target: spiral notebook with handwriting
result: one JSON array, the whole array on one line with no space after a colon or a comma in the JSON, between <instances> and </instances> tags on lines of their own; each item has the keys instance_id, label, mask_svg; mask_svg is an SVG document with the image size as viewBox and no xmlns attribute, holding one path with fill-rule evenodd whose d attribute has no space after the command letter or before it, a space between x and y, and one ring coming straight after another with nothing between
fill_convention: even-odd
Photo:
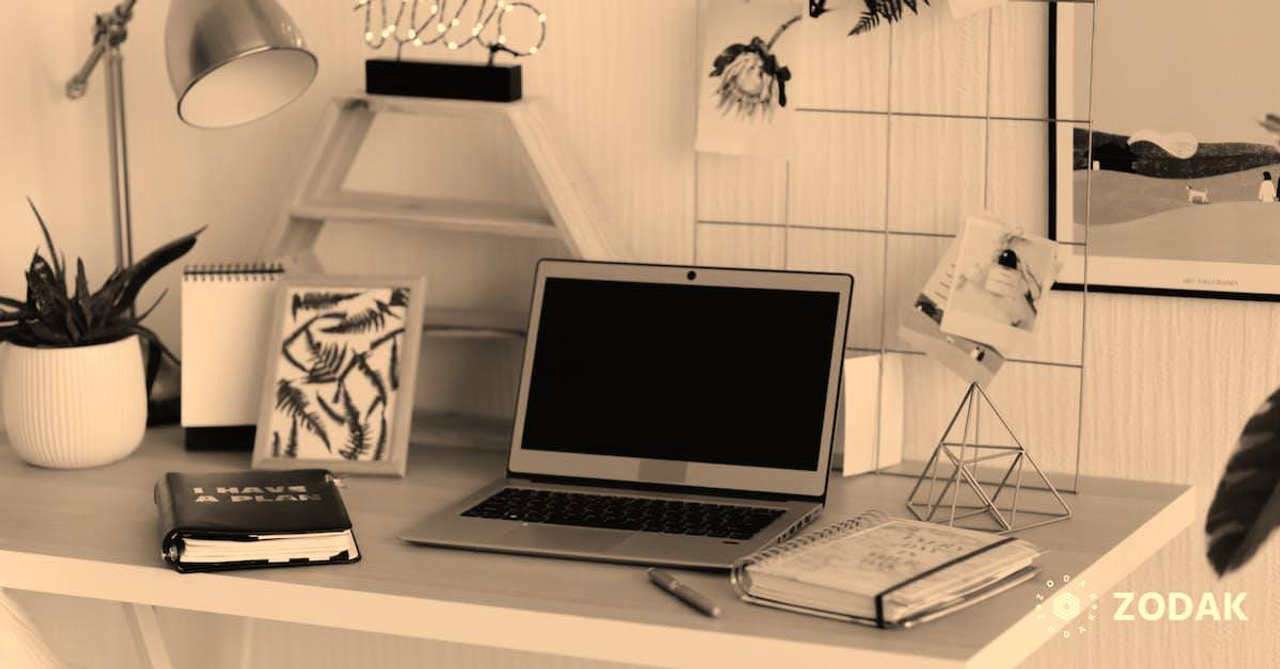
<instances>
[{"instance_id":1,"label":"spiral notebook with handwriting","mask_svg":"<svg viewBox=\"0 0 1280 669\"><path fill-rule=\"evenodd\" d=\"M184 269L181 302L182 376L181 383L181 421L187 448L193 450L252 450L260 405L262 383L270 341L271 312L278 280L283 274L283 267L277 264L251 263L188 266Z\"/></svg>"},{"instance_id":2,"label":"spiral notebook with handwriting","mask_svg":"<svg viewBox=\"0 0 1280 669\"><path fill-rule=\"evenodd\" d=\"M995 595L1034 576L1039 570L1031 562L1043 552L1033 544L1013 538L912 520L891 518L882 511L868 511L858 516L767 549L742 561L733 568L732 581L744 601L793 611L886 628L903 628L940 617Z\"/></svg>"}]
</instances>

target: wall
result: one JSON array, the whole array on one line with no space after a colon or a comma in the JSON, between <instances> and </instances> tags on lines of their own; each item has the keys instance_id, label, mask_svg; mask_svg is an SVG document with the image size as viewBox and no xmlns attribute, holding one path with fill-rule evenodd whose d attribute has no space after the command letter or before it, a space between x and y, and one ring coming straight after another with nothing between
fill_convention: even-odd
<instances>
[{"instance_id":1,"label":"wall","mask_svg":"<svg viewBox=\"0 0 1280 669\"><path fill-rule=\"evenodd\" d=\"M692 155L697 65L695 3L677 0L639 3L544 1L553 41L525 72L530 93L549 96L563 116L568 141L588 165L637 259L842 269L858 275L861 322L855 345L871 349L893 340L892 321L879 319L881 290L900 303L962 215L988 207L1005 218L1040 222L1045 203L1041 126L1030 120L987 119L990 111L1032 119L1043 115L1035 75L1045 47L1034 17L1045 3L1020 2L953 24L943 2L855 44L840 42L804 65L837 83L801 93L800 144L814 149L788 164ZM1077 401L1083 407L1081 469L1087 474L1196 484L1201 518L1244 419L1280 380L1280 307L1256 303L1091 294L1086 315L1076 296L1055 294L1055 311L1066 315L1036 347L1036 360L1076 362L1083 343L1085 370L1028 364L1011 366L997 391L1025 399L1016 413L1037 457L1060 469L1074 460ZM284 1L322 60L321 78L299 103L262 122L225 132L196 131L175 120L161 55L162 9L142 3L129 45L127 68L138 247L151 247L200 224L211 224L191 260L197 262L249 257L256 253L327 96L358 89L363 52L348 2ZM83 252L95 267L110 263L101 81L77 104L60 99L61 82L78 64L90 16L105 4L80 0L73 3L21 3L0 67L8 97L0 112L18 149L1 154L0 202L12 243L0 247L1 266L16 269L38 242L20 197L27 190L38 196L72 255ZM1052 642L1028 663L1032 666L1213 666L1230 654L1236 667L1267 666L1280 652L1280 610L1266 595L1280 580L1280 551L1270 545L1245 572L1218 583L1206 566L1201 528L1196 525L1118 587L1119 591L1247 591L1250 623L1099 623L1085 638ZM575 666L576 662L270 625L254 657L259 663L287 661L269 635L311 648L332 649L334 663L358 650L379 667L416 666L431 656L446 664ZM104 604L24 597L47 628L67 619L99 640L115 638L115 610ZM189 643L190 658L239 634L235 624L166 611L166 630ZM914 447L926 444L947 393L936 392L916 405ZM128 648L96 654L72 651L87 666L129 666ZM176 341L177 300L167 299L155 321L165 338ZM13 269L0 278L5 294L22 286ZM920 358L917 379L945 379ZM169 271L150 292L176 286L176 272ZM935 384L921 380L918 395Z\"/></svg>"}]
</instances>

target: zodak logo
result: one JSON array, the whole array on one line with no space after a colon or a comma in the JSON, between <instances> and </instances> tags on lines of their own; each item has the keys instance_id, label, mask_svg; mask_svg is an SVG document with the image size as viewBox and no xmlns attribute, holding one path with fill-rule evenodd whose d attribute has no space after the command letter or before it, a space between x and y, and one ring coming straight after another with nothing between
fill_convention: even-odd
<instances>
[{"instance_id":1,"label":"zodak logo","mask_svg":"<svg viewBox=\"0 0 1280 669\"><path fill-rule=\"evenodd\" d=\"M1118 603L1112 620L1126 622L1138 619L1149 621L1165 620L1174 621L1192 620L1197 621L1248 621L1242 605L1248 593L1221 593L1221 603L1217 593L1207 592L1201 594L1197 602L1190 595L1180 592L1163 593L1149 592L1140 595L1130 592L1117 592L1112 594Z\"/></svg>"},{"instance_id":2,"label":"zodak logo","mask_svg":"<svg viewBox=\"0 0 1280 669\"><path fill-rule=\"evenodd\" d=\"M1043 582L1043 587L1036 595L1036 606L1037 620L1043 621L1048 634L1068 639L1074 635L1079 636L1089 631L1089 625L1098 619L1095 612L1099 609L1097 594L1088 589L1085 580L1073 580L1070 574L1064 574L1058 581L1050 580Z\"/></svg>"}]
</instances>

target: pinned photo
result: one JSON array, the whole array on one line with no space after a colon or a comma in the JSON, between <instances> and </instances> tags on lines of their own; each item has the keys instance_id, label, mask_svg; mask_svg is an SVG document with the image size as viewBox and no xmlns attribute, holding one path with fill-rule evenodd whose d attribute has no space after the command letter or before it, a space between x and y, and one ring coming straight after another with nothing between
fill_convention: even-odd
<instances>
[{"instance_id":1,"label":"pinned photo","mask_svg":"<svg viewBox=\"0 0 1280 669\"><path fill-rule=\"evenodd\" d=\"M1004 357L994 348L960 336L944 333L940 327L947 309L954 280L954 271L959 245L958 239L952 243L911 307L901 318L898 335L911 346L940 362L954 373L971 383L976 382L986 387L1004 363Z\"/></svg>"},{"instance_id":2,"label":"pinned photo","mask_svg":"<svg viewBox=\"0 0 1280 669\"><path fill-rule=\"evenodd\" d=\"M941 328L944 333L983 342L1005 353L1026 348L1031 345L1043 298L1053 283L1061 267L1057 243L1044 238L1026 234L1019 228L1010 228L998 222L970 217L961 236L957 255L954 283Z\"/></svg>"}]
</instances>

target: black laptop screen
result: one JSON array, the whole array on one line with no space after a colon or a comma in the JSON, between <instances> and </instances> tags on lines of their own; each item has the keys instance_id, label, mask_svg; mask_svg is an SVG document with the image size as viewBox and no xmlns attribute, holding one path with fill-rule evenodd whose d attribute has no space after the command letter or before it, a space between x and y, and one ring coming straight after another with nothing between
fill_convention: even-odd
<instances>
[{"instance_id":1,"label":"black laptop screen","mask_svg":"<svg viewBox=\"0 0 1280 669\"><path fill-rule=\"evenodd\" d=\"M818 466L839 300L839 293L549 278L545 284L521 441L524 449L814 471Z\"/></svg>"}]
</instances>

